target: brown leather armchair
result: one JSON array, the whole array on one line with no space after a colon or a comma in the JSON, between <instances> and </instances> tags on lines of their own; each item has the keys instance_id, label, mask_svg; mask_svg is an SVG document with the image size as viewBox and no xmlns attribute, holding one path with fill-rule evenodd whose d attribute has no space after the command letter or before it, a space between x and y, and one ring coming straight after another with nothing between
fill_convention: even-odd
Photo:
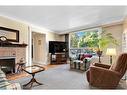
<instances>
[{"instance_id":1,"label":"brown leather armchair","mask_svg":"<svg viewBox=\"0 0 127 95\"><path fill-rule=\"evenodd\" d=\"M109 89L116 88L119 83L120 79L122 78L125 73L127 69L127 53L124 53L120 55L116 63L111 65L111 66L109 65L97 63L95 63L91 66L90 67L88 71L86 72L87 78L88 81L90 85L100 88Z\"/></svg>"}]
</instances>

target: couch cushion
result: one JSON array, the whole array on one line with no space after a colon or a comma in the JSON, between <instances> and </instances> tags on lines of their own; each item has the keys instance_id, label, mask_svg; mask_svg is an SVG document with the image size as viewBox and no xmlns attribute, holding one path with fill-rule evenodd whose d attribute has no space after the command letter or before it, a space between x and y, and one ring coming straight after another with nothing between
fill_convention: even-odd
<instances>
[{"instance_id":1,"label":"couch cushion","mask_svg":"<svg viewBox=\"0 0 127 95\"><path fill-rule=\"evenodd\" d=\"M8 79L7 81L6 76L4 72L0 69L0 90L5 89L21 89L20 84L18 83L13 83L13 84L8 82Z\"/></svg>"},{"instance_id":2,"label":"couch cushion","mask_svg":"<svg viewBox=\"0 0 127 95\"><path fill-rule=\"evenodd\" d=\"M81 54L80 56L80 60L84 61L82 60L85 58L91 58L93 56L90 54Z\"/></svg>"},{"instance_id":3,"label":"couch cushion","mask_svg":"<svg viewBox=\"0 0 127 95\"><path fill-rule=\"evenodd\" d=\"M3 78L1 77L5 78L6 76L4 72L0 69L0 78Z\"/></svg>"},{"instance_id":4,"label":"couch cushion","mask_svg":"<svg viewBox=\"0 0 127 95\"><path fill-rule=\"evenodd\" d=\"M87 56L87 58L91 58L93 56L90 54L84 54L85 59Z\"/></svg>"},{"instance_id":5,"label":"couch cushion","mask_svg":"<svg viewBox=\"0 0 127 95\"><path fill-rule=\"evenodd\" d=\"M20 90L21 88L20 84L18 83L10 83L12 84L8 84L4 86L0 87L0 90Z\"/></svg>"}]
</instances>

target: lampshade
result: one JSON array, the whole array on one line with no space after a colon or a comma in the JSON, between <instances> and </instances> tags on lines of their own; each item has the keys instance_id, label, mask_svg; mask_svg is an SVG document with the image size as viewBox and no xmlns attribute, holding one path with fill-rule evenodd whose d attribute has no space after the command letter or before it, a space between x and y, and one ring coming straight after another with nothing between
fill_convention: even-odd
<instances>
[{"instance_id":1,"label":"lampshade","mask_svg":"<svg viewBox=\"0 0 127 95\"><path fill-rule=\"evenodd\" d=\"M114 48L107 48L106 56L107 55L116 55L116 49Z\"/></svg>"}]
</instances>

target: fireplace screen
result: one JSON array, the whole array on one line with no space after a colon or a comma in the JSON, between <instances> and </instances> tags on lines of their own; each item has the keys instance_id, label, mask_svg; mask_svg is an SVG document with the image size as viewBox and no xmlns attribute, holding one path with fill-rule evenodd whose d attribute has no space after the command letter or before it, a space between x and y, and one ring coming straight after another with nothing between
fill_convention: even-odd
<instances>
[{"instance_id":1,"label":"fireplace screen","mask_svg":"<svg viewBox=\"0 0 127 95\"><path fill-rule=\"evenodd\" d=\"M7 59L0 59L0 64L1 70L3 70L6 74L11 73L15 73L15 58L7 58L9 59L5 58Z\"/></svg>"}]
</instances>

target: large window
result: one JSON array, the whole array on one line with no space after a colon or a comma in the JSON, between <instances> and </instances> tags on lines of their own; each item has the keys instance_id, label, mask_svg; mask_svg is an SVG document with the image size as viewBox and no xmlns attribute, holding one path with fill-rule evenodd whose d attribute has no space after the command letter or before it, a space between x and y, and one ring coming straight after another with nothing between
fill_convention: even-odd
<instances>
[{"instance_id":1,"label":"large window","mask_svg":"<svg viewBox=\"0 0 127 95\"><path fill-rule=\"evenodd\" d=\"M70 44L70 49L82 49L88 52L94 52L93 48L94 49L98 47L98 39L100 36L99 35L101 32L101 28L95 28L93 29L83 30L70 33L69 35L70 41L69 40Z\"/></svg>"},{"instance_id":2,"label":"large window","mask_svg":"<svg viewBox=\"0 0 127 95\"><path fill-rule=\"evenodd\" d=\"M83 30L71 33L70 34L70 48L78 48L93 47L97 47L98 46L97 41L99 36L100 30L100 28L94 28L96 29Z\"/></svg>"}]
</instances>

